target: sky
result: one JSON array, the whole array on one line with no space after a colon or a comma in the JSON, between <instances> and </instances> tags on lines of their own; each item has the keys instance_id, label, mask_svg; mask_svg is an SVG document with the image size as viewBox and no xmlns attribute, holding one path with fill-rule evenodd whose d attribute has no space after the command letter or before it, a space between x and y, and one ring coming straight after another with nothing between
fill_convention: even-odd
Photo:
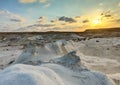
<instances>
[{"instance_id":1,"label":"sky","mask_svg":"<svg viewBox=\"0 0 120 85\"><path fill-rule=\"evenodd\" d=\"M120 27L120 0L0 0L0 31L35 31L39 32L44 31L83 31L87 29L98 29L107 28Z\"/></svg>"}]
</instances>

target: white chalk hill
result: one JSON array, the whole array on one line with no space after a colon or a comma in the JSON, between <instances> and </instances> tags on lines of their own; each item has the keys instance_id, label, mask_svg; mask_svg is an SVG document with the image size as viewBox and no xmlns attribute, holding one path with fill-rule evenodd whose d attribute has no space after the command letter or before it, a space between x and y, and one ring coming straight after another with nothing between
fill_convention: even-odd
<instances>
[{"instance_id":1,"label":"white chalk hill","mask_svg":"<svg viewBox=\"0 0 120 85\"><path fill-rule=\"evenodd\" d=\"M113 85L109 79L102 73L98 72L94 72L89 70L85 67L82 64L79 56L77 56L75 51L69 53L63 56L58 58L52 59L51 60L47 62L41 61L38 59L35 64L36 65L30 65L35 63L32 61L34 57L35 47L31 45L28 45L26 49L23 52L13 64L2 71L0 71L0 85Z\"/></svg>"}]
</instances>

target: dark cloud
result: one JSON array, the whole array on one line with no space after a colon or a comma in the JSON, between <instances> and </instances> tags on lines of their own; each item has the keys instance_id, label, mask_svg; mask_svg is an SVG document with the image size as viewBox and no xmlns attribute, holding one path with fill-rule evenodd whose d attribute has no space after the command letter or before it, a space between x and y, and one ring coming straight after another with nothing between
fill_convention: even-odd
<instances>
[{"instance_id":1,"label":"dark cloud","mask_svg":"<svg viewBox=\"0 0 120 85\"><path fill-rule=\"evenodd\" d=\"M75 16L75 18L80 18L80 16Z\"/></svg>"},{"instance_id":2,"label":"dark cloud","mask_svg":"<svg viewBox=\"0 0 120 85\"><path fill-rule=\"evenodd\" d=\"M104 19L104 17L107 18L111 18L113 16L110 10L102 13L101 14L101 15Z\"/></svg>"},{"instance_id":3,"label":"dark cloud","mask_svg":"<svg viewBox=\"0 0 120 85\"><path fill-rule=\"evenodd\" d=\"M90 20L84 20L81 22L86 23L90 22L88 21Z\"/></svg>"},{"instance_id":4,"label":"dark cloud","mask_svg":"<svg viewBox=\"0 0 120 85\"><path fill-rule=\"evenodd\" d=\"M55 25L53 24L35 24L33 25L26 26L29 28L30 27L51 27Z\"/></svg>"},{"instance_id":5,"label":"dark cloud","mask_svg":"<svg viewBox=\"0 0 120 85\"><path fill-rule=\"evenodd\" d=\"M39 17L39 19L43 19L45 17Z\"/></svg>"},{"instance_id":6,"label":"dark cloud","mask_svg":"<svg viewBox=\"0 0 120 85\"><path fill-rule=\"evenodd\" d=\"M60 24L63 25L67 25L64 23Z\"/></svg>"},{"instance_id":7,"label":"dark cloud","mask_svg":"<svg viewBox=\"0 0 120 85\"><path fill-rule=\"evenodd\" d=\"M17 22L23 22L19 19L10 19L10 21Z\"/></svg>"},{"instance_id":8,"label":"dark cloud","mask_svg":"<svg viewBox=\"0 0 120 85\"><path fill-rule=\"evenodd\" d=\"M36 22L39 23L47 23L48 22L48 18L44 16L41 16L41 18L40 16Z\"/></svg>"},{"instance_id":9,"label":"dark cloud","mask_svg":"<svg viewBox=\"0 0 120 85\"><path fill-rule=\"evenodd\" d=\"M112 17L112 15L108 14L109 15L105 15L105 17Z\"/></svg>"},{"instance_id":10,"label":"dark cloud","mask_svg":"<svg viewBox=\"0 0 120 85\"><path fill-rule=\"evenodd\" d=\"M116 22L120 22L120 19L117 19Z\"/></svg>"},{"instance_id":11,"label":"dark cloud","mask_svg":"<svg viewBox=\"0 0 120 85\"><path fill-rule=\"evenodd\" d=\"M36 24L33 26L40 27L51 27L55 25L53 24Z\"/></svg>"},{"instance_id":12,"label":"dark cloud","mask_svg":"<svg viewBox=\"0 0 120 85\"><path fill-rule=\"evenodd\" d=\"M11 12L10 12L7 10L0 10L0 16L5 18L7 20L15 22L25 22L26 20L26 19L17 14L15 14Z\"/></svg>"},{"instance_id":13,"label":"dark cloud","mask_svg":"<svg viewBox=\"0 0 120 85\"><path fill-rule=\"evenodd\" d=\"M112 15L111 14L107 14L101 13L101 16L106 17L112 17Z\"/></svg>"},{"instance_id":14,"label":"dark cloud","mask_svg":"<svg viewBox=\"0 0 120 85\"><path fill-rule=\"evenodd\" d=\"M68 17L63 16L59 18L59 21L63 21L71 23L73 23L77 21L72 18L70 18Z\"/></svg>"},{"instance_id":15,"label":"dark cloud","mask_svg":"<svg viewBox=\"0 0 120 85\"><path fill-rule=\"evenodd\" d=\"M54 23L56 21L52 20L50 22Z\"/></svg>"}]
</instances>

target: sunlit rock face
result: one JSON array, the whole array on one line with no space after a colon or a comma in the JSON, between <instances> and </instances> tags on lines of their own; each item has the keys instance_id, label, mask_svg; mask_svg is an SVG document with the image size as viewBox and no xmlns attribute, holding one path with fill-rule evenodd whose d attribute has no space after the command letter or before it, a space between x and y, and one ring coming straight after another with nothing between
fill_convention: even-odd
<instances>
[{"instance_id":1,"label":"sunlit rock face","mask_svg":"<svg viewBox=\"0 0 120 85\"><path fill-rule=\"evenodd\" d=\"M50 60L50 63L53 63L61 65L66 67L72 70L77 71L88 70L81 62L81 61L80 57L76 55L76 51L71 51L73 52L70 52L59 58L56 58L52 60Z\"/></svg>"},{"instance_id":2,"label":"sunlit rock face","mask_svg":"<svg viewBox=\"0 0 120 85\"><path fill-rule=\"evenodd\" d=\"M75 54L73 55L77 54L71 51L77 48L74 48L73 42L72 41L60 40L55 42L45 44L42 46L38 47L35 45L31 43L28 44L24 46L24 49L20 56L17 58L13 64L17 64L22 63L26 64L30 62L32 63L39 62L48 62L53 59L60 57L61 57L66 54L67 55ZM70 52L72 53L69 53Z\"/></svg>"},{"instance_id":3,"label":"sunlit rock face","mask_svg":"<svg viewBox=\"0 0 120 85\"><path fill-rule=\"evenodd\" d=\"M24 63L28 62L31 58L32 60L32 57L34 57L35 50L35 46L32 44L30 43L24 46L24 48L25 48L23 52L21 54L15 61L13 64Z\"/></svg>"},{"instance_id":4,"label":"sunlit rock face","mask_svg":"<svg viewBox=\"0 0 120 85\"><path fill-rule=\"evenodd\" d=\"M115 85L120 85L120 73L115 73L117 74L111 74L107 75L115 82Z\"/></svg>"}]
</instances>

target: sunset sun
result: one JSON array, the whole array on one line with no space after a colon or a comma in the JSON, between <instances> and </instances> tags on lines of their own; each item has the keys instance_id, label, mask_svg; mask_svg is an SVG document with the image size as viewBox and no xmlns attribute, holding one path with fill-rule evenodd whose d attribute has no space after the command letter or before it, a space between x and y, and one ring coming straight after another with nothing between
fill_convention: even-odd
<instances>
[{"instance_id":1,"label":"sunset sun","mask_svg":"<svg viewBox=\"0 0 120 85\"><path fill-rule=\"evenodd\" d=\"M101 20L99 19L94 19L92 22L93 25L100 25L101 24Z\"/></svg>"}]
</instances>

